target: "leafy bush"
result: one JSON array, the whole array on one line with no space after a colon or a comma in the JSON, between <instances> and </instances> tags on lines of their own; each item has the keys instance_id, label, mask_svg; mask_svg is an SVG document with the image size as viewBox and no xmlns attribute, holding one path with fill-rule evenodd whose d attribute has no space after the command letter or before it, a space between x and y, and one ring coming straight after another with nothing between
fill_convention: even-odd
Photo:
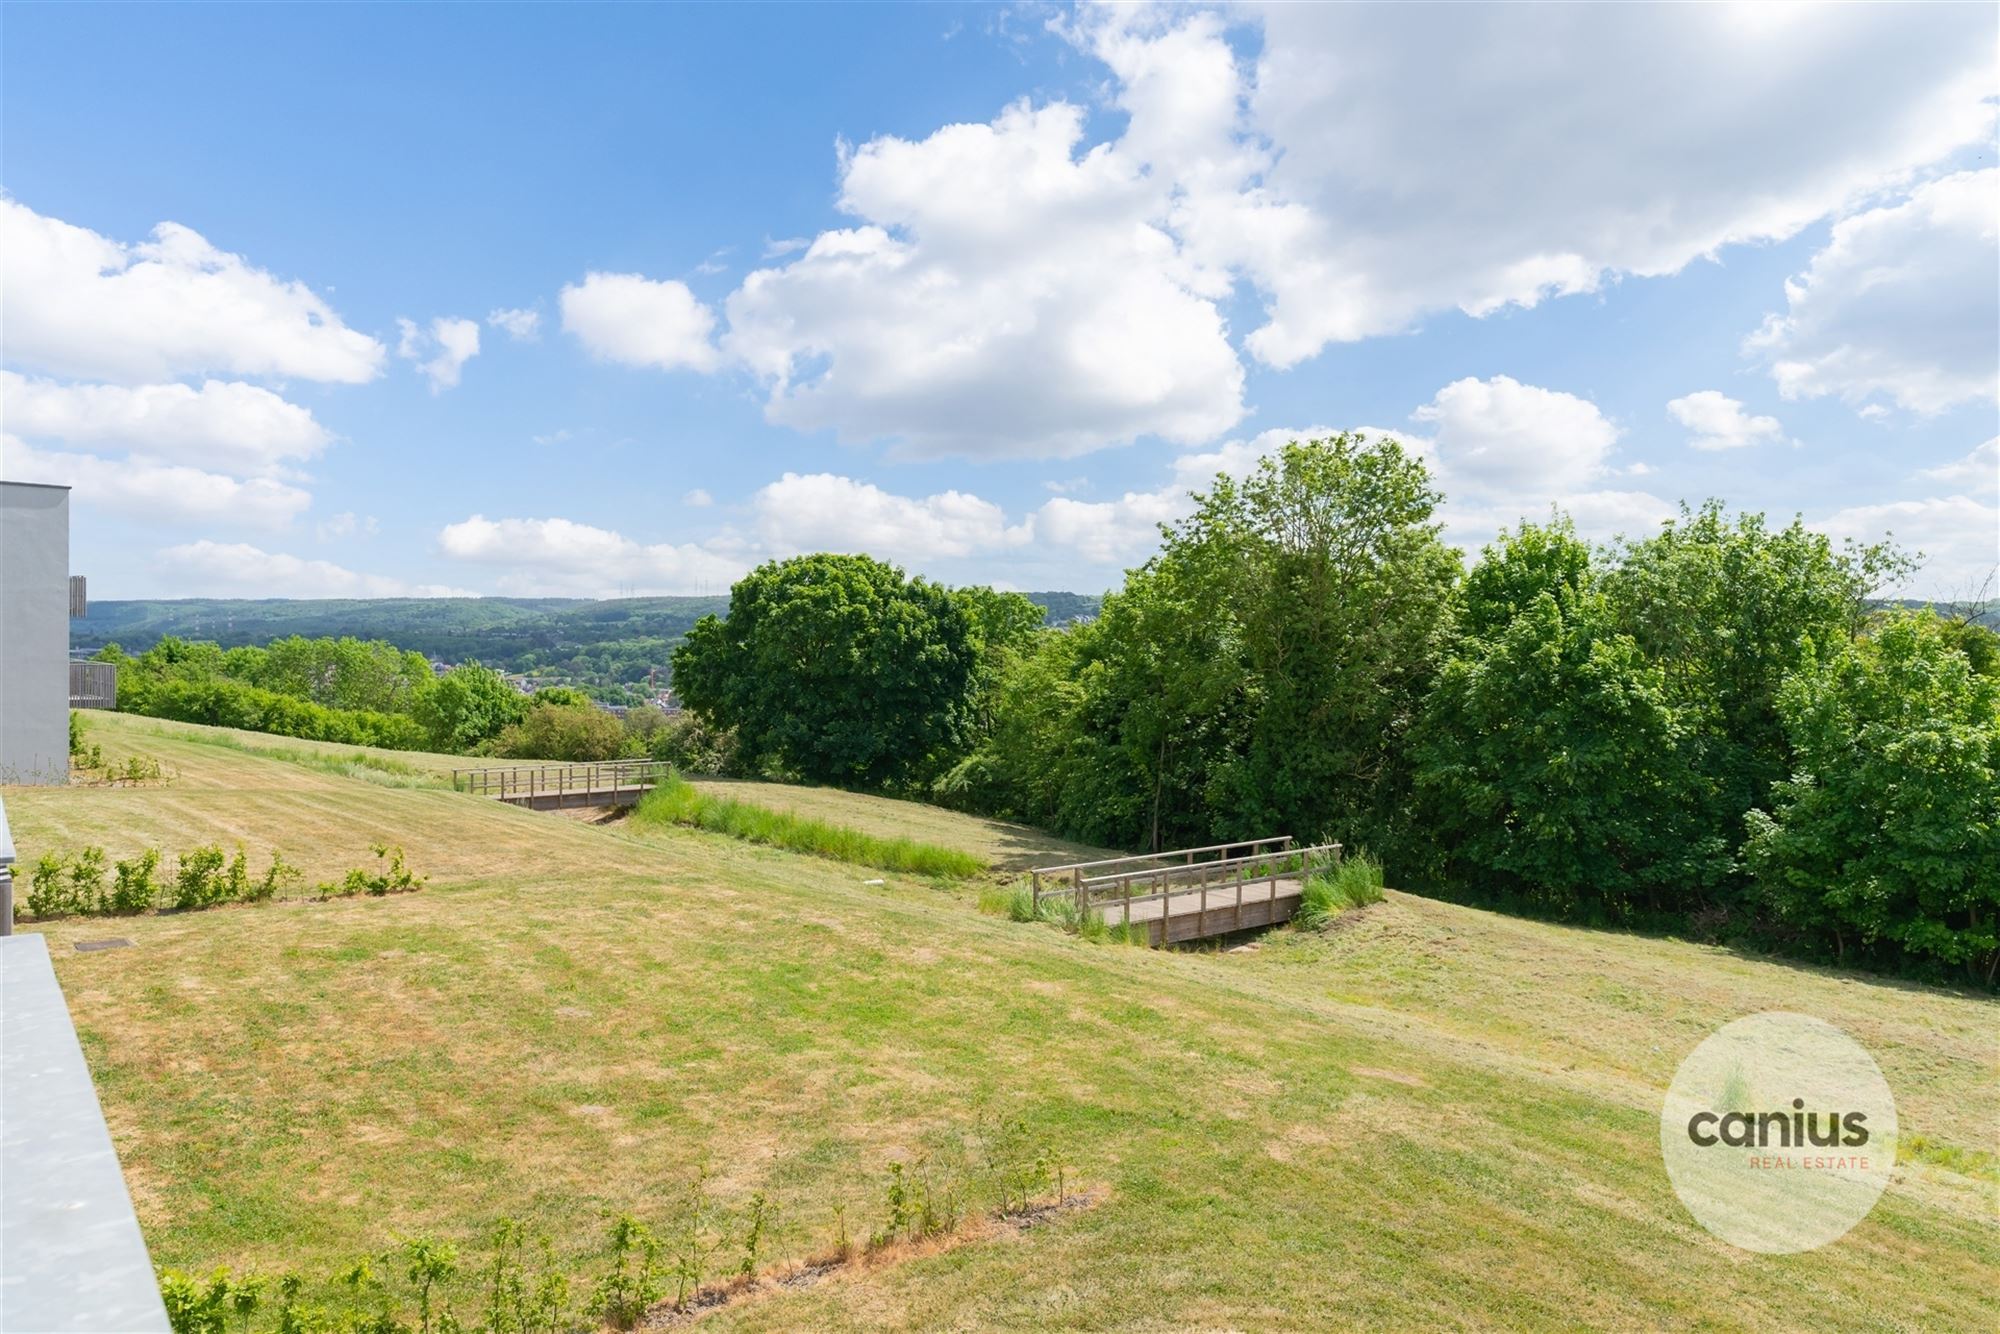
<instances>
[{"instance_id":1,"label":"leafy bush","mask_svg":"<svg viewBox=\"0 0 2000 1334\"><path fill-rule=\"evenodd\" d=\"M586 762L618 758L625 743L625 729L619 718L587 702L581 704L541 702L539 696L521 721L504 727L492 743L494 753L508 757Z\"/></svg>"},{"instance_id":2,"label":"leafy bush","mask_svg":"<svg viewBox=\"0 0 2000 1334\"><path fill-rule=\"evenodd\" d=\"M157 876L161 857L158 849L149 848L133 859L116 862L114 886L111 895L109 911L115 914L126 915L142 912L153 906L163 888Z\"/></svg>"},{"instance_id":3,"label":"leafy bush","mask_svg":"<svg viewBox=\"0 0 2000 1334\"><path fill-rule=\"evenodd\" d=\"M152 678L120 672L120 711L213 726L230 727L307 739L397 749L424 749L429 738L423 726L405 715L329 708L307 700L218 677L202 679Z\"/></svg>"},{"instance_id":4,"label":"leafy bush","mask_svg":"<svg viewBox=\"0 0 2000 1334\"><path fill-rule=\"evenodd\" d=\"M1486 547L1465 599L1467 623L1491 630L1464 638L1426 703L1413 747L1425 826L1437 835L1436 863L1446 889L1476 886L1481 894L1534 905L1557 915L1622 920L1686 911L1728 874L1728 851L1695 761L1696 735L1687 715L1673 707L1662 669L1646 661L1632 637L1617 631L1609 603L1593 584L1585 546L1564 521L1547 527L1528 525Z\"/></svg>"},{"instance_id":5,"label":"leafy bush","mask_svg":"<svg viewBox=\"0 0 2000 1334\"><path fill-rule=\"evenodd\" d=\"M239 845L233 857L226 857L218 845L193 848L178 857L170 883L160 876L161 850L151 847L131 859L117 861L111 888L104 889L105 852L94 846L73 854L45 853L36 862L25 907L37 919L69 916L130 915L148 911L165 895L172 910L192 910L229 902L262 902L299 879L300 872L274 851L269 868L259 877L252 879L245 850ZM378 879L391 888L414 888L421 884L402 866L399 850L395 863Z\"/></svg>"},{"instance_id":6,"label":"leafy bush","mask_svg":"<svg viewBox=\"0 0 2000 1334\"><path fill-rule=\"evenodd\" d=\"M685 825L754 842L861 865L914 874L959 877L974 875L985 869L985 862L972 854L906 838L887 839L823 821L806 818L707 793L678 777L657 786L642 799L631 817L641 823Z\"/></svg>"},{"instance_id":7,"label":"leafy bush","mask_svg":"<svg viewBox=\"0 0 2000 1334\"><path fill-rule=\"evenodd\" d=\"M45 853L34 864L24 906L38 920L65 916L94 914L104 911L106 900L104 890L105 853L101 847L89 847L68 857L53 852Z\"/></svg>"},{"instance_id":8,"label":"leafy bush","mask_svg":"<svg viewBox=\"0 0 2000 1334\"><path fill-rule=\"evenodd\" d=\"M71 710L68 717L68 750L72 769L93 771L105 767L101 745L86 742L82 711Z\"/></svg>"},{"instance_id":9,"label":"leafy bush","mask_svg":"<svg viewBox=\"0 0 2000 1334\"><path fill-rule=\"evenodd\" d=\"M611 1269L600 1279L589 1302L589 1313L622 1330L630 1330L644 1313L664 1295L656 1269L661 1244L649 1227L630 1214L620 1214L613 1222L610 1234Z\"/></svg>"},{"instance_id":10,"label":"leafy bush","mask_svg":"<svg viewBox=\"0 0 2000 1334\"><path fill-rule=\"evenodd\" d=\"M1752 811L1746 859L1766 906L1812 948L1831 948L1836 958L1886 956L1886 962L1950 968L1992 985L2000 963L2000 679L1978 674L1947 626L1928 612L1890 616L1871 637L1844 646L1788 679L1778 706L1795 759L1793 777L1773 785L1773 811Z\"/></svg>"},{"instance_id":11,"label":"leafy bush","mask_svg":"<svg viewBox=\"0 0 2000 1334\"><path fill-rule=\"evenodd\" d=\"M324 897L347 897L363 894L378 896L421 889L427 878L415 875L407 866L403 849L377 843L371 847L378 861L378 869L351 868L341 882L321 884L319 893Z\"/></svg>"},{"instance_id":12,"label":"leafy bush","mask_svg":"<svg viewBox=\"0 0 2000 1334\"><path fill-rule=\"evenodd\" d=\"M219 846L209 845L195 848L181 854L177 861L171 903L172 908L183 910L210 907L230 898L225 855Z\"/></svg>"},{"instance_id":13,"label":"leafy bush","mask_svg":"<svg viewBox=\"0 0 2000 1334\"><path fill-rule=\"evenodd\" d=\"M733 731L716 727L698 714L684 712L653 730L647 744L650 757L672 764L680 773L737 777L746 771Z\"/></svg>"}]
</instances>

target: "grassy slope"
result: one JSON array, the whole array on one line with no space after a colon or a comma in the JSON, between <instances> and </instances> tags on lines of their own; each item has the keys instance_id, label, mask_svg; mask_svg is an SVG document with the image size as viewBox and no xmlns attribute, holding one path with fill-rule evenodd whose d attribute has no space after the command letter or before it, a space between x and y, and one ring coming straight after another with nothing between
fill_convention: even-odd
<instances>
[{"instance_id":1,"label":"grassy slope","mask_svg":"<svg viewBox=\"0 0 2000 1334\"><path fill-rule=\"evenodd\" d=\"M1397 895L1322 938L1276 937L1255 953L1166 953L1092 945L968 912L961 897L852 868L672 829L646 836L501 807L443 791L395 789L156 733L150 720L103 719L97 739L158 754L184 775L164 790L8 790L23 856L82 837L127 853L144 841L243 837L330 872L360 859L373 838L400 840L434 885L419 895L54 926L48 933L157 1260L320 1270L416 1229L467 1239L500 1212L524 1212L565 1242L594 1242L605 1211L659 1200L703 1158L731 1199L765 1186L784 1204L773 1253L798 1256L824 1245L837 1201L859 1232L878 1221L883 1167L983 1111L1026 1115L1110 1200L1056 1226L747 1303L709 1322L746 1328L995 1326L1293 1327L1309 1321L1525 1325L1978 1326L2000 1250L1992 1183L1909 1164L1872 1217L1838 1245L1799 1257L1751 1258L1710 1239L1678 1207L1658 1162L1657 1101L1682 1053L1722 1021L1764 1008L1797 1008L1838 1022L1870 1047L1899 1093L1904 1132L1972 1148L1995 1142L1996 1003L1655 940L1553 928ZM67 943L116 933L138 948L76 955Z\"/></svg>"}]
</instances>

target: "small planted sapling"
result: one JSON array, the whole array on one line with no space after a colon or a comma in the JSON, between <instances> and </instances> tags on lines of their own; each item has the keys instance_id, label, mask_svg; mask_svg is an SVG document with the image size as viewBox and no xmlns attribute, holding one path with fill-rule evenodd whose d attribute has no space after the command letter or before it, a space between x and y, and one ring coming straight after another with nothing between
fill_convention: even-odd
<instances>
[{"instance_id":1,"label":"small planted sapling","mask_svg":"<svg viewBox=\"0 0 2000 1334\"><path fill-rule=\"evenodd\" d=\"M760 1253L767 1228L776 1211L763 1190L752 1194L747 1211L743 1244L743 1254L739 1267L740 1276L754 1278L759 1268Z\"/></svg>"},{"instance_id":2,"label":"small planted sapling","mask_svg":"<svg viewBox=\"0 0 2000 1334\"><path fill-rule=\"evenodd\" d=\"M598 1280L588 1312L622 1330L629 1329L662 1294L656 1270L660 1247L657 1238L644 1223L628 1213L615 1218L610 1233L611 1269Z\"/></svg>"},{"instance_id":3,"label":"small planted sapling","mask_svg":"<svg viewBox=\"0 0 2000 1334\"><path fill-rule=\"evenodd\" d=\"M673 1272L676 1285L675 1306L684 1310L690 1298L699 1290L706 1275L710 1259L723 1241L716 1226L716 1207L708 1191L707 1171L704 1166L692 1177L674 1218L673 1245Z\"/></svg>"},{"instance_id":4,"label":"small planted sapling","mask_svg":"<svg viewBox=\"0 0 2000 1334\"><path fill-rule=\"evenodd\" d=\"M435 1313L433 1308L439 1286L450 1282L458 1272L456 1247L433 1239L420 1237L405 1239L401 1244L406 1276L415 1289L418 1303L420 1334L430 1334L435 1326L443 1334L459 1327L446 1297Z\"/></svg>"}]
</instances>

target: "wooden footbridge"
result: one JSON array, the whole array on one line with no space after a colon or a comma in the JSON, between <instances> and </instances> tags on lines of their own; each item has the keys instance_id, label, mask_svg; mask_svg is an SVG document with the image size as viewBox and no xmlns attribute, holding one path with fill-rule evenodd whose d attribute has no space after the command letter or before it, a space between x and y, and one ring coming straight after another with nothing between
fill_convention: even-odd
<instances>
[{"instance_id":1,"label":"wooden footbridge","mask_svg":"<svg viewBox=\"0 0 2000 1334\"><path fill-rule=\"evenodd\" d=\"M1288 921L1297 909L1305 881L1315 872L1337 864L1342 853L1339 842L1298 847L1289 835L1033 869L1031 880L1037 911L1049 898L1073 901L1077 915L1096 914L1105 924L1144 930L1148 944L1163 945L1229 934Z\"/></svg>"},{"instance_id":2,"label":"wooden footbridge","mask_svg":"<svg viewBox=\"0 0 2000 1334\"><path fill-rule=\"evenodd\" d=\"M609 761L593 763L505 766L452 771L453 789L537 810L551 810L582 807L613 807L635 805L648 790L673 776L672 765L658 761Z\"/></svg>"}]
</instances>

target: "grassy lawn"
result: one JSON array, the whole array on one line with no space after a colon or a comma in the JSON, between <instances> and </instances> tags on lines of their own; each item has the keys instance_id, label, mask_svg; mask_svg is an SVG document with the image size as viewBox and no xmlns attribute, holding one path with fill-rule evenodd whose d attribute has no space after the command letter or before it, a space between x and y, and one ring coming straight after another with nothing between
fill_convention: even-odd
<instances>
[{"instance_id":1,"label":"grassy lawn","mask_svg":"<svg viewBox=\"0 0 2000 1334\"><path fill-rule=\"evenodd\" d=\"M106 753L151 753L181 774L169 787L6 791L22 860L88 840L119 854L219 840L282 850L316 877L362 862L372 841L399 842L432 885L419 894L51 925L46 932L157 1262L322 1273L416 1231L469 1243L501 1213L522 1214L573 1255L596 1250L608 1212L654 1209L702 1163L731 1204L763 1188L781 1204L770 1251L779 1260L825 1249L838 1205L858 1232L878 1223L886 1169L992 1117L1023 1117L1105 1201L1060 1222L758 1298L707 1317L715 1328L1293 1328L1307 1324L1988 1328L2000 1247L1994 1181L1929 1162L1907 1163L1873 1215L1840 1243L1796 1257L1751 1257L1710 1238L1678 1205L1659 1163L1657 1107L1679 1059L1721 1022L1766 1008L1805 1011L1840 1025L1869 1047L1896 1089L1904 1134L1963 1149L1991 1149L2000 1121L2000 1006L1993 1001L1661 940L1550 927L1395 894L1313 936L1281 932L1250 951L1169 952L1087 944L1047 928L985 917L927 882L671 827L635 833L203 743L200 729L109 715L91 720ZM730 783L729 795L1004 859L1082 854L1031 831L839 792ZM72 942L116 935L137 947L78 955ZM430 772L449 759L396 756Z\"/></svg>"}]
</instances>

